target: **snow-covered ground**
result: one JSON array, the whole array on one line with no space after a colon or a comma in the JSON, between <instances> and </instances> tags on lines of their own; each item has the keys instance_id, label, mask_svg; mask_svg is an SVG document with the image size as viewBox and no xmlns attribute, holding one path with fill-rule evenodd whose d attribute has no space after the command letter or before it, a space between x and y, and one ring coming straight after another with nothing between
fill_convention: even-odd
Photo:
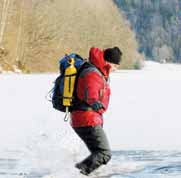
<instances>
[{"instance_id":1,"label":"snow-covered ground","mask_svg":"<svg viewBox=\"0 0 181 178\"><path fill-rule=\"evenodd\" d=\"M0 156L0 160L16 160L21 159L22 161L18 164L19 172L28 172L30 169L34 171L38 168L44 169L44 174L48 174L51 167L51 172L57 172L62 166L65 170L61 172L62 178L73 178L77 174L71 174L69 169L72 167L76 160L80 160L84 155L88 154L82 143L72 130L69 124L63 121L64 114L58 112L53 109L50 102L46 100L45 96L52 87L54 80L58 74L34 74L30 75L18 74L0 74ZM147 62L143 70L122 70L111 74L111 81L112 95L109 108L104 118L105 124L104 126L112 148L114 150L181 150L181 142L180 138L181 132L181 112L180 108L181 94L181 66L172 64L159 64L151 62ZM137 165L130 163L128 167L126 162L121 169L139 169L141 165ZM0 172L5 171L0 164ZM63 174L67 169L70 174ZM11 170L8 166L4 168ZM21 176L17 174L17 178Z\"/></svg>"},{"instance_id":2,"label":"snow-covered ground","mask_svg":"<svg viewBox=\"0 0 181 178\"><path fill-rule=\"evenodd\" d=\"M112 142L113 149L153 149L155 150L160 149L170 150L181 149L181 143L180 139L181 131L181 114L180 105L181 97L180 93L181 89L181 65L169 64L162 64L151 62L147 62L143 70L131 71L123 70L112 74L111 79L112 97L110 106L105 118L107 132Z\"/></svg>"}]
</instances>

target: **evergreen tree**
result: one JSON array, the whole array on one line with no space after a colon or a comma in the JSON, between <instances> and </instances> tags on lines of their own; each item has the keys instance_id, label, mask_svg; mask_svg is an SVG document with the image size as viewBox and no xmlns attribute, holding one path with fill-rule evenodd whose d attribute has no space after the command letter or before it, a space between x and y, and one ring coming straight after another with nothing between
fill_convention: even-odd
<instances>
[{"instance_id":1,"label":"evergreen tree","mask_svg":"<svg viewBox=\"0 0 181 178\"><path fill-rule=\"evenodd\" d=\"M137 38L139 43L139 51L144 53L147 57L149 59L155 60L159 61L166 60L170 62L181 62L181 36L179 32L179 26L181 26L181 14L179 10L181 6L181 1L177 0L114 0L118 7L123 12L130 22L132 27L136 33ZM165 54L160 55L160 52L164 52ZM166 59L161 59L162 56Z\"/></svg>"}]
</instances>

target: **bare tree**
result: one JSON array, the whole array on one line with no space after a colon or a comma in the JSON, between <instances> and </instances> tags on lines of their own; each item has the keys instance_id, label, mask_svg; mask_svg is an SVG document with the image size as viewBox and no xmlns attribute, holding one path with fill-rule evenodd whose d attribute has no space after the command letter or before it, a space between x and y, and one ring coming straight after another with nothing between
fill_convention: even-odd
<instances>
[{"instance_id":1,"label":"bare tree","mask_svg":"<svg viewBox=\"0 0 181 178\"><path fill-rule=\"evenodd\" d=\"M21 64L21 59L23 55L22 55L24 51L23 40L23 16L24 0L21 0L20 7L19 22L18 33L17 38L16 51L15 55L16 54L15 58L15 62L17 63L20 68Z\"/></svg>"},{"instance_id":2,"label":"bare tree","mask_svg":"<svg viewBox=\"0 0 181 178\"><path fill-rule=\"evenodd\" d=\"M0 0L0 47L3 43L2 53L0 53L0 63L5 70L11 70L15 65L24 72L34 72L57 71L57 61L66 53L75 52L87 58L89 48L92 46L96 46L104 49L105 48L115 45L120 47L124 54L124 67L132 68L136 60L141 58L137 50L137 43L135 39L135 36L127 24L121 16L118 10L113 2L109 0L92 0L91 3L87 0L40 0Z\"/></svg>"},{"instance_id":3,"label":"bare tree","mask_svg":"<svg viewBox=\"0 0 181 178\"><path fill-rule=\"evenodd\" d=\"M5 28L6 24L7 21L6 21L8 14L8 9L10 2L10 0L4 0L3 2L2 13L1 17L0 30L0 47L2 44L2 42Z\"/></svg>"}]
</instances>

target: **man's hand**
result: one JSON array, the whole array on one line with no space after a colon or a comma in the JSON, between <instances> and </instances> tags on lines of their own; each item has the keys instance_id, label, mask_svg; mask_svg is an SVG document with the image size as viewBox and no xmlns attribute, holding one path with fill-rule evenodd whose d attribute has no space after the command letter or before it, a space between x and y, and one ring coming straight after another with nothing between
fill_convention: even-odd
<instances>
[{"instance_id":1,"label":"man's hand","mask_svg":"<svg viewBox=\"0 0 181 178\"><path fill-rule=\"evenodd\" d=\"M102 104L103 103L97 102L96 102L92 104L91 107L94 111L98 111L100 109L104 108Z\"/></svg>"}]
</instances>

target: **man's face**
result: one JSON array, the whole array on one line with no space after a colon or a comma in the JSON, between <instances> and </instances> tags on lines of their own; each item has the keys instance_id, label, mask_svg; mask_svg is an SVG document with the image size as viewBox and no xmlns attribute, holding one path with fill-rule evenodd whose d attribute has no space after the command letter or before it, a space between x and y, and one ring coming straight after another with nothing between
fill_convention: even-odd
<instances>
[{"instance_id":1,"label":"man's face","mask_svg":"<svg viewBox=\"0 0 181 178\"><path fill-rule=\"evenodd\" d=\"M111 67L110 72L114 72L115 71L119 68L120 65L108 62Z\"/></svg>"}]
</instances>

